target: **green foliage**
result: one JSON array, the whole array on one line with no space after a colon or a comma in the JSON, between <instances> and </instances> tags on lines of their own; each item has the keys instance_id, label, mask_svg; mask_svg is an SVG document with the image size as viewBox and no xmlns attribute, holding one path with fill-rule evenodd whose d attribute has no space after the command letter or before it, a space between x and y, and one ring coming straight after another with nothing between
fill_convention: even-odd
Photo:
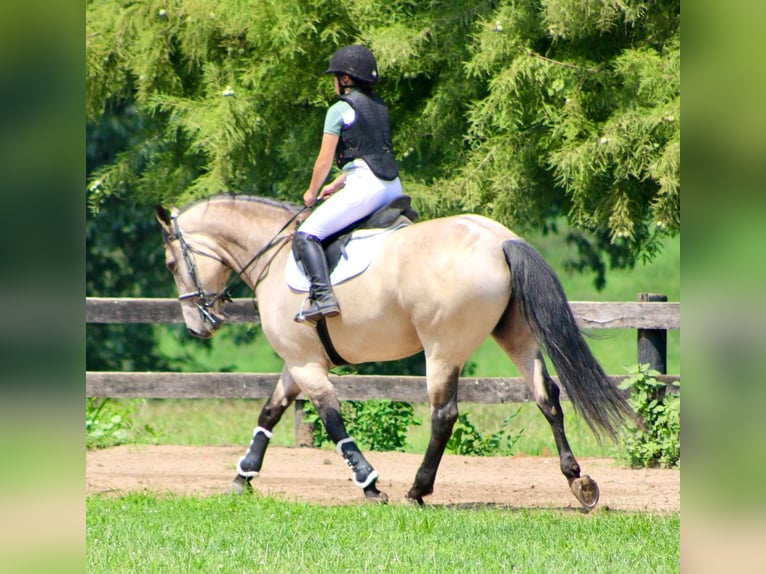
<instances>
[{"instance_id":1,"label":"green foliage","mask_svg":"<svg viewBox=\"0 0 766 574\"><path fill-rule=\"evenodd\" d=\"M633 467L658 467L667 468L680 466L680 395L665 392L666 385L655 378L659 373L650 369L647 363L631 368L632 375L621 384L621 389L631 389L632 393L629 402L646 426L646 431L636 428L626 431L620 439L625 452L625 461Z\"/></svg>"},{"instance_id":2,"label":"green foliage","mask_svg":"<svg viewBox=\"0 0 766 574\"><path fill-rule=\"evenodd\" d=\"M341 3L324 0L235 0L118 2L93 0L86 4L86 56L87 174L86 271L88 296L171 296L172 286L163 268L151 203L182 203L226 190L299 200L308 180L321 137L322 118L333 97L331 82L323 74L333 49L350 42L365 42L376 52L381 73L380 93L389 103L404 185L424 218L471 210L482 212L520 232L551 228L557 216L568 216L578 254L570 269L597 271L597 287L603 288L607 266L627 267L658 252L661 238L680 230L680 5L679 1L554 0L406 2L376 1ZM162 370L169 362L156 350L155 332L144 325L88 325L87 330L87 369L92 370Z\"/></svg>"},{"instance_id":3,"label":"green foliage","mask_svg":"<svg viewBox=\"0 0 766 574\"><path fill-rule=\"evenodd\" d=\"M159 229L151 209L130 201L124 202L115 197L90 196L90 201L98 200L99 212L87 210L85 229L86 250L85 267L87 296L161 297L172 295L173 285L165 269ZM169 365L158 351L155 330L151 326L136 324L88 324L86 328L86 369L95 371L166 370ZM122 146L129 146L141 140L141 126L133 108L129 106L117 113L105 115L98 125L89 126L86 161L89 171L112 161Z\"/></svg>"},{"instance_id":4,"label":"green foliage","mask_svg":"<svg viewBox=\"0 0 766 574\"><path fill-rule=\"evenodd\" d=\"M350 365L338 367L333 369L333 373L340 375L400 375L425 376L425 357L422 351L409 357L399 360L382 362L366 363L355 365Z\"/></svg>"},{"instance_id":5,"label":"green foliage","mask_svg":"<svg viewBox=\"0 0 766 574\"><path fill-rule=\"evenodd\" d=\"M504 419L499 430L488 435L484 435L468 418L468 413L460 413L453 429L452 435L447 443L446 451L454 454L482 456L498 456L511 455L515 444L523 433L523 429L516 433L511 433L508 428L513 420L518 414L520 409L518 409Z\"/></svg>"},{"instance_id":6,"label":"green foliage","mask_svg":"<svg viewBox=\"0 0 766 574\"><path fill-rule=\"evenodd\" d=\"M128 440L133 424L132 419L134 410L140 400L116 403L108 398L102 399L91 397L86 399L86 417L85 421L86 439L86 448L105 448L125 444ZM148 435L153 433L151 426L147 424L143 429Z\"/></svg>"},{"instance_id":7,"label":"green foliage","mask_svg":"<svg viewBox=\"0 0 766 574\"><path fill-rule=\"evenodd\" d=\"M409 427L420 425L421 421L415 416L412 404L400 401L382 400L369 400L365 401L343 401L340 406L346 428L349 435L355 438L360 448L375 451L404 451L407 444L407 432ZM315 408L309 403L306 409L306 422L314 424L314 445L318 446L331 442L323 426Z\"/></svg>"},{"instance_id":8,"label":"green foliage","mask_svg":"<svg viewBox=\"0 0 766 574\"><path fill-rule=\"evenodd\" d=\"M680 148L680 52L678 2L631 2L629 8L618 2L551 0L536 8L536 3L525 2L499 8L494 20L485 22L466 70L476 78L488 78L488 94L472 104L469 114L471 152L459 178L445 183L448 194L466 193L466 207L488 212L502 221L540 223L558 210L568 214L571 224L590 232L603 234L629 254L652 257L660 237L680 230Z\"/></svg>"},{"instance_id":9,"label":"green foliage","mask_svg":"<svg viewBox=\"0 0 766 574\"><path fill-rule=\"evenodd\" d=\"M380 94L389 102L404 184L424 217L477 210L524 233L543 226L560 214L592 237L593 250L600 254L607 245L623 254L612 260L619 264L655 254L661 237L680 231L680 2L676 0L522 0L496 3L450 0L442 2L332 2L328 0L216 0L176 3L154 0L129 4L94 0L86 10L86 111L91 126L117 114L129 114L136 136L124 142L108 161L88 169L89 201L94 210L111 196L139 202L180 203L227 190L298 199L306 185L321 136L322 115L333 98L331 83L322 73L333 50L352 41L368 44L378 57L381 74Z\"/></svg>"}]
</instances>

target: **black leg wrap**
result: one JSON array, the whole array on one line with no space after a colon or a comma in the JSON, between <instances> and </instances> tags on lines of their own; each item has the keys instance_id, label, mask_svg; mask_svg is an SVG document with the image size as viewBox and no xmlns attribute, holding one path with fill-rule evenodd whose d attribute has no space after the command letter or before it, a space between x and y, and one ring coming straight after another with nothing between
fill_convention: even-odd
<instances>
[{"instance_id":1,"label":"black leg wrap","mask_svg":"<svg viewBox=\"0 0 766 574\"><path fill-rule=\"evenodd\" d=\"M253 438L249 449L245 456L240 459L237 466L238 474L243 477L250 478L258 476L260 470L262 466L264 455L267 447L272 436L271 432L261 427L257 427L254 432Z\"/></svg>"},{"instance_id":2,"label":"black leg wrap","mask_svg":"<svg viewBox=\"0 0 766 574\"><path fill-rule=\"evenodd\" d=\"M376 482L379 475L367 461L362 454L352 438L347 438L338 442L336 448L337 452L341 455L354 473L354 483L365 490Z\"/></svg>"}]
</instances>

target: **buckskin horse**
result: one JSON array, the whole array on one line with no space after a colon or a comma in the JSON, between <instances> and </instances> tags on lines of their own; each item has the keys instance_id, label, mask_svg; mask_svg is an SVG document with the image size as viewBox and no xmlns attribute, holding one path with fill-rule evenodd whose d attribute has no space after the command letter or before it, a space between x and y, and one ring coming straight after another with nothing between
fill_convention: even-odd
<instances>
[{"instance_id":1,"label":"buckskin horse","mask_svg":"<svg viewBox=\"0 0 766 574\"><path fill-rule=\"evenodd\" d=\"M285 364L273 391L261 410L249 449L239 461L231 490L240 493L251 489L250 481L259 474L273 428L296 397L302 392L314 405L336 449L350 467L354 482L370 501L385 502L389 498L376 487L378 474L346 431L334 388L328 376L329 369L341 362L352 364L397 360L424 350L431 423L430 441L406 499L422 505L424 497L432 493L439 465L458 414L458 381L462 367L477 347L491 335L521 371L538 407L551 426L560 459L560 468L577 500L588 511L599 502L598 483L582 473L566 438L559 388L548 374L542 352L546 352L578 414L584 418L595 434L614 437L622 424L636 415L596 361L577 326L562 287L552 268L532 246L502 225L480 215L466 214L420 221L383 234L364 272L333 287L342 311L318 326L293 321L307 294L288 286L285 270L291 255L290 242L301 207L267 198L238 195L218 195L180 209L155 208L162 228L167 267L173 274L186 327L193 337L210 338L225 322L223 307L228 298L227 283L234 274L254 290L263 332ZM319 339L322 329L329 345Z\"/></svg>"}]
</instances>

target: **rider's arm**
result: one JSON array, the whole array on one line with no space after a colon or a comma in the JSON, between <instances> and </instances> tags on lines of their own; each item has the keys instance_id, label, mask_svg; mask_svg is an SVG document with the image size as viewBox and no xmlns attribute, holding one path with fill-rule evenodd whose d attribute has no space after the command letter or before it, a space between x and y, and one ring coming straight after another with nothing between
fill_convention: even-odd
<instances>
[{"instance_id":1,"label":"rider's arm","mask_svg":"<svg viewBox=\"0 0 766 574\"><path fill-rule=\"evenodd\" d=\"M304 204L311 207L316 202L319 192L327 177L333 165L335 152L338 142L340 136L324 132L320 150L315 162L311 182L309 187L303 196Z\"/></svg>"}]
</instances>

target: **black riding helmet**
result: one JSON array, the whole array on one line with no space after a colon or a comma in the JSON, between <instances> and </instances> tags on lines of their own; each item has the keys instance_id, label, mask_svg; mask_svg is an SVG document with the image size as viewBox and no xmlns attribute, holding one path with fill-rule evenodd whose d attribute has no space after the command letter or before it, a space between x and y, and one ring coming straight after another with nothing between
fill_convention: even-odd
<instances>
[{"instance_id":1,"label":"black riding helmet","mask_svg":"<svg viewBox=\"0 0 766 574\"><path fill-rule=\"evenodd\" d=\"M376 59L369 49L361 45L349 45L337 50L332 56L326 73L339 74L346 74L358 81L366 83L374 83L378 81L378 75Z\"/></svg>"}]
</instances>

